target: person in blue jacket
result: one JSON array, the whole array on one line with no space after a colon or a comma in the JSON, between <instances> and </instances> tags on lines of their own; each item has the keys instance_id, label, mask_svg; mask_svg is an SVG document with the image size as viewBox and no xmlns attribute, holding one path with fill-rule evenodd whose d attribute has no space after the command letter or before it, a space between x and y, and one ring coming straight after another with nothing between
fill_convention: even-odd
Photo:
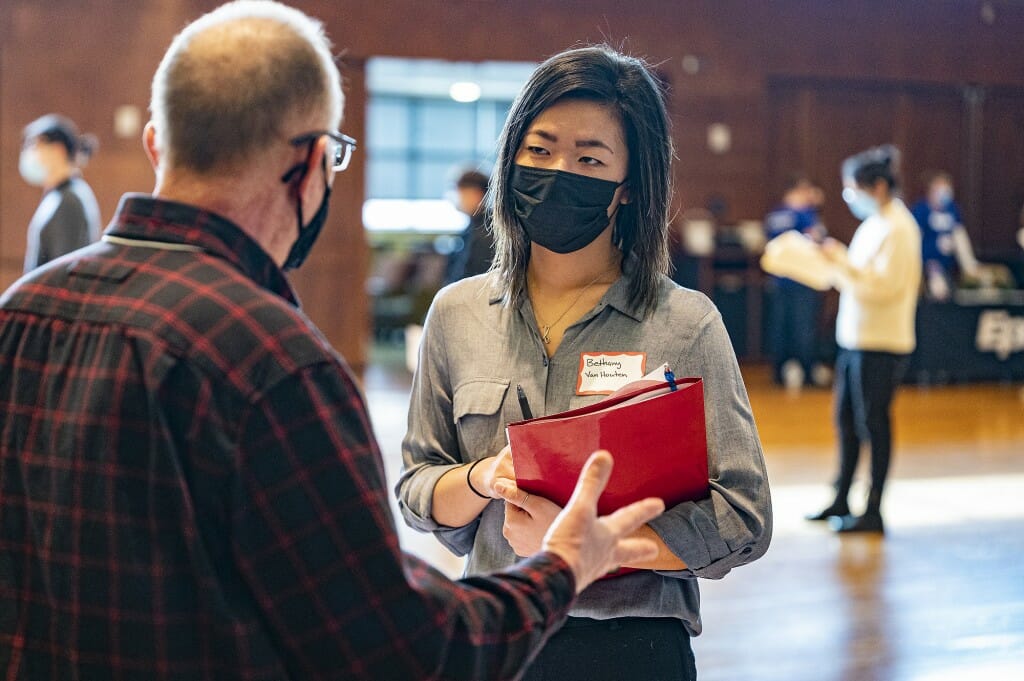
<instances>
[{"instance_id":1,"label":"person in blue jacket","mask_svg":"<svg viewBox=\"0 0 1024 681\"><path fill-rule=\"evenodd\" d=\"M769 336L773 358L773 374L775 382L790 387L799 387L812 379L818 342L817 322L821 306L821 293L790 279L772 276L770 280ZM781 203L765 217L766 236L769 240L795 229L820 243L826 233L818 218L817 201L819 191L805 175L795 174L787 182Z\"/></svg>"},{"instance_id":2,"label":"person in blue jacket","mask_svg":"<svg viewBox=\"0 0 1024 681\"><path fill-rule=\"evenodd\" d=\"M913 206L911 211L921 230L922 242L922 257L926 281L926 290L929 297L938 300L948 299L955 283L961 274L973 275L977 266L959 208L954 199L954 188L951 174L941 171L933 171L925 176L926 195Z\"/></svg>"}]
</instances>

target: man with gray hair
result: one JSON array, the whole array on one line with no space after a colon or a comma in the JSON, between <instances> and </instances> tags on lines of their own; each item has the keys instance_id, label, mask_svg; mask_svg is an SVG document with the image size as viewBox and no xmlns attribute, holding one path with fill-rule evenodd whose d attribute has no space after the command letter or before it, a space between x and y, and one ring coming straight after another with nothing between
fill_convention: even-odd
<instances>
[{"instance_id":1,"label":"man with gray hair","mask_svg":"<svg viewBox=\"0 0 1024 681\"><path fill-rule=\"evenodd\" d=\"M452 582L399 550L379 455L359 392L341 359L302 313L282 270L301 265L323 223L334 174L347 166L355 141L337 131L342 101L338 74L319 23L274 2L243 1L223 6L187 27L175 38L153 81L152 115L143 140L157 176L153 195L125 195L101 242L43 266L0 296L0 650L0 669L6 679L514 679L565 616L577 592L616 565L652 557L654 544L628 536L663 508L658 500L642 502L600 519L595 503L610 473L611 457L599 453L583 473L575 496L549 532L540 553L499 574ZM510 481L501 490L509 499L521 494Z\"/></svg>"}]
</instances>

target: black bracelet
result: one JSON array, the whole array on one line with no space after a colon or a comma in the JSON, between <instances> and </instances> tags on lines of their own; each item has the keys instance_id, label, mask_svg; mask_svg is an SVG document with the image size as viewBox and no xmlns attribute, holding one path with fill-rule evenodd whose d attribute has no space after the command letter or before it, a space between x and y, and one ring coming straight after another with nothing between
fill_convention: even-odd
<instances>
[{"instance_id":1,"label":"black bracelet","mask_svg":"<svg viewBox=\"0 0 1024 681\"><path fill-rule=\"evenodd\" d=\"M490 497L479 492L473 485L471 481L471 474L476 465L477 465L485 459L478 459L469 465L466 476L466 481L469 488L476 495L481 498L490 500Z\"/></svg>"}]
</instances>

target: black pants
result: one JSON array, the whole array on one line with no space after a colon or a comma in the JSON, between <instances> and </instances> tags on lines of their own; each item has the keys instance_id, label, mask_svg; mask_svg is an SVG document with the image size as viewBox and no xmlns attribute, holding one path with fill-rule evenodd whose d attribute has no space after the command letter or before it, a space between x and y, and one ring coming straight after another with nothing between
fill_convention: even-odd
<instances>
[{"instance_id":1,"label":"black pants","mask_svg":"<svg viewBox=\"0 0 1024 681\"><path fill-rule=\"evenodd\" d=\"M673 618L620 618L609 620L596 620L570 617L564 627L553 635L523 676L524 681L690 681L696 680L695 663L689 636L681 621Z\"/></svg>"},{"instance_id":2,"label":"black pants","mask_svg":"<svg viewBox=\"0 0 1024 681\"><path fill-rule=\"evenodd\" d=\"M769 350L773 357L774 380L778 383L782 383L783 379L781 370L784 363L791 359L798 360L804 372L806 382L810 382L818 350L817 322L821 305L822 294L810 288L786 282L775 284L769 309Z\"/></svg>"},{"instance_id":3,"label":"black pants","mask_svg":"<svg viewBox=\"0 0 1024 681\"><path fill-rule=\"evenodd\" d=\"M867 511L878 512L890 462L892 438L890 416L892 400L906 367L907 355L880 352L840 349L836 362L835 379L835 419L839 437L840 463L836 486L836 501L843 502L847 499L859 458L862 444L870 443L871 455L871 490Z\"/></svg>"}]
</instances>

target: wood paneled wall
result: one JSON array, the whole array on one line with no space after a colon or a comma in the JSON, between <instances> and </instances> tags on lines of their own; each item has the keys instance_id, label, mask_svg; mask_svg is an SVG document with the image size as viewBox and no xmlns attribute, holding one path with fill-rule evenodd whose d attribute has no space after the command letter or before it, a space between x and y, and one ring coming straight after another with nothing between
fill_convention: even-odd
<instances>
[{"instance_id":1,"label":"wood paneled wall","mask_svg":"<svg viewBox=\"0 0 1024 681\"><path fill-rule=\"evenodd\" d=\"M975 182L998 185L997 197L1021 194L1024 141L1018 125L1024 89L1024 5L1016 0L850 0L842 3L817 0L646 0L640 4L613 0L380 0L376 2L297 0L293 4L322 19L344 60L348 77L346 131L362 138L365 102L361 67L367 57L382 55L467 60L539 60L571 45L605 40L654 61L668 81L678 159L675 174L679 208L703 205L710 195L722 196L728 204L727 219L760 218L775 196L781 143L805 150L785 158L808 158L825 146L833 156L878 142L886 127L841 132L848 150L832 134L807 138L782 115L820 116L820 109L776 98L779 79L825 82L841 98L835 83L856 83L861 91L877 86L985 87L989 111L1003 112L996 123L974 127L982 132ZM25 227L39 197L16 175L21 126L41 113L60 110L100 137L102 148L86 172L108 219L121 192L150 190L153 178L137 140L120 140L112 134L113 109L125 103L146 107L150 79L173 34L189 20L218 4L201 0L4 0L0 5L0 287L9 284L20 271ZM368 257L359 211L364 191L362 156L358 152L351 171L339 179L324 240L296 280L308 312L357 369L364 363L369 309L362 285ZM965 206L981 223L971 227L983 251L995 254L1011 251L1019 206L989 204ZM948 116L913 110L913 101L880 99L869 105L893 121L925 126L947 126ZM731 127L733 146L726 154L713 154L706 145L707 125L718 122ZM821 166L819 183L837 183L836 169ZM687 54L697 58L697 72L682 67ZM938 134L914 129L905 138Z\"/></svg>"}]
</instances>

